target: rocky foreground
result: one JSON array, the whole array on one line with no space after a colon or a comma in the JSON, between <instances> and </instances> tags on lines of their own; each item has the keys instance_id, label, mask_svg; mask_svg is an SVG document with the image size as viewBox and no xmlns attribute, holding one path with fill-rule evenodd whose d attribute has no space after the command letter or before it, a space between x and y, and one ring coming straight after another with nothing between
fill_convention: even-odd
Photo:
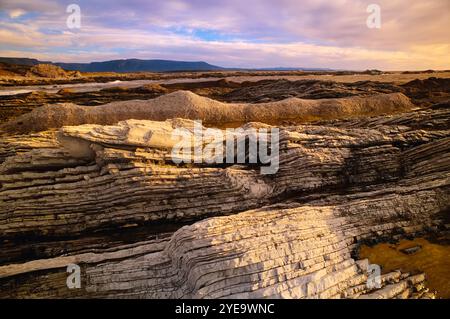
<instances>
[{"instance_id":1,"label":"rocky foreground","mask_svg":"<svg viewBox=\"0 0 450 319\"><path fill-rule=\"evenodd\" d=\"M357 248L363 243L428 235L448 235L450 198L450 103L442 102L420 108L401 92L379 92L348 97L311 100L295 97L256 104L240 102L229 104L205 98L190 92L179 91L150 100L118 102L92 107L67 104L56 107L44 106L4 124L0 148L0 298L93 297L162 298L434 298L435 294L427 288L425 274L396 271L384 274L376 287L370 285L370 261L357 259ZM245 124L243 128L274 128L277 122L301 119L305 121L311 118L322 121L309 124L280 125L279 170L273 175L261 175L262 163L218 164L173 164L170 151L173 146L170 136L175 129L193 130L193 120L203 120L206 125ZM81 289L69 289L66 284L68 264L81 266Z\"/></svg>"},{"instance_id":2,"label":"rocky foreground","mask_svg":"<svg viewBox=\"0 0 450 319\"><path fill-rule=\"evenodd\" d=\"M87 106L97 106L119 101L142 100L147 100L180 90L189 91L201 96L228 103L263 103L274 102L292 98L314 100L373 96L379 94L401 93L410 98L415 105L422 106L429 106L436 103L448 100L450 96L450 73L445 77L431 77L421 80L417 79L398 83L394 82L381 82L371 78L367 80L358 80L360 76L352 76L356 79L333 75L334 81L327 80L327 75L318 75L319 79L307 79L308 75L296 76L296 80L278 79L273 79L274 75L258 80L258 76L250 77L238 76L216 80L207 80L207 78L218 74L212 74L200 74L206 78L198 78L198 82L160 83L150 83L135 87L125 87L124 84L92 91L78 91L69 87L64 87L53 93L35 90L31 92L11 95L0 95L0 123L4 122L27 113L41 106L50 105L54 108L56 104L73 104ZM307 119L297 119L297 122L315 119L311 117ZM169 81L164 77L160 82Z\"/></svg>"}]
</instances>

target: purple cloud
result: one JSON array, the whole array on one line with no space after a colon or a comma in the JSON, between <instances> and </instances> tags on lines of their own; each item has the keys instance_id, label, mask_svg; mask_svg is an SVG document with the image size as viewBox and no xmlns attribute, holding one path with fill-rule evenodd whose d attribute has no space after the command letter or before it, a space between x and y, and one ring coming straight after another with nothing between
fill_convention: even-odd
<instances>
[{"instance_id":1,"label":"purple cloud","mask_svg":"<svg viewBox=\"0 0 450 319\"><path fill-rule=\"evenodd\" d=\"M248 67L279 66L310 66L360 69L376 67L385 69L438 68L450 68L450 35L450 4L448 0L413 1L403 0L379 0L382 17L382 29L369 29L366 25L367 14L366 7L373 1L357 0L305 0L301 1L287 0L272 1L238 0L145 1L141 0L117 1L72 1L80 5L82 16L82 29L70 31L65 25L67 1L54 2L39 0L31 2L3 0L0 6L0 13L4 18L0 25L1 46L0 55L41 56L51 60L72 61L86 61L129 57L203 60L225 66Z\"/></svg>"}]
</instances>

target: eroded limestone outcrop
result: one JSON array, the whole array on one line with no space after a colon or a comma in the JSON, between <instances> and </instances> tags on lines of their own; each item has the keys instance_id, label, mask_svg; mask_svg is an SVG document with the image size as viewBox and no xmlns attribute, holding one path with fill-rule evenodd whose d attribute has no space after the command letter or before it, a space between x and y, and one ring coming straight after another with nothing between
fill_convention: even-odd
<instances>
[{"instance_id":1,"label":"eroded limestone outcrop","mask_svg":"<svg viewBox=\"0 0 450 319\"><path fill-rule=\"evenodd\" d=\"M397 272L382 276L383 289L379 290L367 287L367 261L356 261L351 257L352 249L360 237L370 237L375 233L388 234L399 228L411 233L429 225L438 224L437 209L430 210L434 204L430 203L429 192L411 195L373 194L368 198L336 197L326 201L312 201L308 206L294 202L266 207L230 216L210 218L180 229L169 238L138 243L101 253L88 253L33 261L17 265L1 266L0 271L3 296L64 297L201 298L252 298L273 297L296 298L354 298L359 297L398 298L427 296L422 275L413 276ZM66 287L66 265L74 263L82 266L83 288L71 290ZM19 286L13 285L19 279L23 283Z\"/></svg>"},{"instance_id":2,"label":"eroded limestone outcrop","mask_svg":"<svg viewBox=\"0 0 450 319\"><path fill-rule=\"evenodd\" d=\"M45 132L34 135L9 136L0 146L1 167L0 214L3 254L13 253L0 268L0 297L97 297L198 298L277 297L296 298L428 298L434 296L426 291L424 274L389 273L382 276L382 288L367 288L367 262L355 260L354 251L360 243L386 238L391 240L413 235L447 232L450 188L450 149L449 108L442 106L392 116L325 122L319 125L299 125L280 128L280 168L274 175L260 175L259 165L244 163L239 165L207 164L175 165L170 158L170 133L177 128L192 128L192 120L155 121L129 120L110 126L94 124L62 127L57 133ZM25 254L26 247L10 244L25 238L36 238L36 242L53 242L87 237L100 230L118 231L159 222L184 222L189 224L164 236L127 242L105 240L102 247L90 244L81 252L74 246ZM69 290L66 285L66 267L70 262L82 266L82 289ZM270 127L265 124L251 123L246 127Z\"/></svg>"},{"instance_id":3,"label":"eroded limestone outcrop","mask_svg":"<svg viewBox=\"0 0 450 319\"><path fill-rule=\"evenodd\" d=\"M192 121L182 120L159 122L130 120L114 126L86 125L62 128L56 138L50 135L49 140L55 144L49 148L32 148L28 151L7 157L0 167L2 187L0 194L4 214L0 226L5 237L22 233L66 235L97 228L103 225L137 223L160 220L194 219L210 215L220 215L255 207L292 193L309 194L315 192L337 191L346 188L391 183L429 173L445 172L449 165L447 157L449 142L448 130L422 130L401 126L382 125L376 128L341 128L326 126L299 126L282 128L280 132L279 169L275 175L261 175L259 170L244 166L219 164L174 165L170 151L174 142L169 138L176 127L192 127ZM17 137L10 145L4 146L5 153L10 154L12 146L22 141ZM433 112L439 121L440 112Z\"/></svg>"},{"instance_id":4,"label":"eroded limestone outcrop","mask_svg":"<svg viewBox=\"0 0 450 319\"><path fill-rule=\"evenodd\" d=\"M91 91L87 92L69 88L62 88L54 93L42 91L0 96L0 123L29 112L35 108L46 105L52 105L60 103L74 103L78 105L91 106L101 105L112 102L131 100L146 100L179 90L187 90L198 95L229 103L251 103L272 102L295 97L302 99L333 99L356 96L363 97L374 96L378 94L401 93L412 99L414 105L427 106L448 100L450 96L450 80L445 78L438 78L433 77L423 80L416 80L401 84L387 83L373 81L339 82L307 79L292 81L281 79L268 79L257 81L234 82L226 79L203 81L166 83L151 83L136 87L123 86L119 83L115 86L96 90L94 86Z\"/></svg>"},{"instance_id":5,"label":"eroded limestone outcrop","mask_svg":"<svg viewBox=\"0 0 450 319\"><path fill-rule=\"evenodd\" d=\"M31 67L27 72L25 76L28 77L33 77L56 78L62 78L81 77L81 73L78 71L67 71L60 67L55 65L49 64L38 64Z\"/></svg>"},{"instance_id":6,"label":"eroded limestone outcrop","mask_svg":"<svg viewBox=\"0 0 450 319\"><path fill-rule=\"evenodd\" d=\"M255 104L241 104L225 103L199 96L189 91L177 91L151 100L138 100L114 102L96 106L83 106L69 103L43 106L9 121L0 126L1 130L12 133L26 133L36 131L42 131L67 125L96 124L106 125L129 119L142 119L162 121L167 119L180 118L196 120L200 120L210 125L244 124L248 122L278 123L285 120L304 121L334 119L405 112L411 110L415 107L407 97L401 93L381 94L368 97L353 97L337 99L329 99L311 100L292 98L274 102Z\"/></svg>"}]
</instances>

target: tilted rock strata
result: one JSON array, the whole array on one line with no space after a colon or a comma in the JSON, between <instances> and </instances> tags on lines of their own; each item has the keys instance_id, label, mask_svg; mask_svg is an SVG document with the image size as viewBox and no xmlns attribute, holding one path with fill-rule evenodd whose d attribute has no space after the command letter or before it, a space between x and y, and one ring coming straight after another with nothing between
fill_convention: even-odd
<instances>
[{"instance_id":1,"label":"tilted rock strata","mask_svg":"<svg viewBox=\"0 0 450 319\"><path fill-rule=\"evenodd\" d=\"M220 99L230 102L238 103L241 102L258 103L272 101L278 101L285 98L295 97L305 99L339 98L353 96L368 96L376 94L385 93L403 92L402 87L389 83L384 83L368 81L363 81L352 83L346 83L330 81L312 80L301 80L291 81L284 79L278 80L264 80L238 88L228 93L221 95Z\"/></svg>"},{"instance_id":2,"label":"tilted rock strata","mask_svg":"<svg viewBox=\"0 0 450 319\"><path fill-rule=\"evenodd\" d=\"M355 261L353 255L359 243L380 238L394 239L423 233L438 233L448 227L450 168L450 132L444 121L447 108L431 109L416 113L373 119L369 128L347 121L331 126L307 125L280 128L280 169L276 174L264 176L250 165L173 165L168 156L169 141L160 137L179 127L192 128L192 122L184 120L161 122L129 120L112 126L90 125L65 127L56 134L47 133L34 140L26 136L12 137L2 144L1 184L0 225L2 238L14 241L32 234L47 238L54 236L82 236L103 228L117 231L118 226L162 221L195 220L214 215L228 215L208 218L183 227L169 236L79 252L67 250L64 257L60 253L40 255L38 251L29 259L11 262L0 267L0 297L89 297L202 298L278 297L293 298L408 298L433 297L426 291L423 274L390 273L383 276L381 289L368 289L365 261ZM82 267L82 289L67 289L66 265L75 262ZM23 150L16 155L10 155L15 148ZM254 123L247 127L267 127Z\"/></svg>"},{"instance_id":3,"label":"tilted rock strata","mask_svg":"<svg viewBox=\"0 0 450 319\"><path fill-rule=\"evenodd\" d=\"M370 129L317 126L302 126L282 128L280 134L279 171L273 175L261 175L259 169L252 169L245 164L237 165L207 164L173 165L170 151L171 143L169 136L174 128L182 126L192 127L192 122L184 120L160 122L130 120L114 126L87 125L61 128L55 148L36 148L6 158L0 167L1 201L0 229L5 238L25 235L63 235L78 234L90 229L107 228L134 223L169 220L193 220L214 215L223 215L257 207L293 194L299 198L315 193L319 196L327 192L337 192L354 187L354 193L381 184L394 189L399 182L415 185L417 179L427 179L445 187L450 165L448 156L450 135L448 130L429 131L412 130L405 126L382 126ZM5 152L10 152L10 147L4 147Z\"/></svg>"},{"instance_id":4,"label":"tilted rock strata","mask_svg":"<svg viewBox=\"0 0 450 319\"><path fill-rule=\"evenodd\" d=\"M429 108L421 109L411 112L387 116L377 116L355 119L339 120L335 120L319 122L316 125L351 128L375 128L383 126L406 127L412 129L420 129L430 131L447 130L450 125L449 108L450 110L450 99L449 101L438 103Z\"/></svg>"},{"instance_id":5,"label":"tilted rock strata","mask_svg":"<svg viewBox=\"0 0 450 319\"><path fill-rule=\"evenodd\" d=\"M123 120L132 119L144 119L162 121L167 119L178 118L201 120L208 124L246 123L250 122L277 123L283 120L294 120L331 119L403 112L415 108L409 99L401 93L383 94L367 97L354 97L338 99L307 100L295 98L291 98L280 101L256 104L238 104L224 103L194 94L188 91L179 91L144 101L139 100L115 102L97 106L83 106L72 104L49 105L37 108L31 112L9 121L0 126L1 131L24 133L35 131L42 131L52 128L58 128L66 125L95 124L113 124Z\"/></svg>"},{"instance_id":6,"label":"tilted rock strata","mask_svg":"<svg viewBox=\"0 0 450 319\"><path fill-rule=\"evenodd\" d=\"M282 99L294 97L305 99L312 99L335 98L354 96L370 96L375 94L400 92L413 99L414 103L424 104L426 105L448 100L450 96L450 79L432 77L422 80L418 79L399 85L392 83L386 83L375 81L362 81L347 83L331 81L311 80L300 80L292 81L280 79L281 80L264 80L253 83L242 83L247 84L216 97L224 101L236 103L244 102L249 103L256 103L272 101L278 101Z\"/></svg>"},{"instance_id":7,"label":"tilted rock strata","mask_svg":"<svg viewBox=\"0 0 450 319\"><path fill-rule=\"evenodd\" d=\"M338 196L327 202L314 201L307 205L293 203L280 204L229 216L210 218L180 229L168 240L138 243L132 247L101 254L87 254L32 261L27 263L0 267L1 297L82 297L185 298L347 298L368 297L372 298L419 297L423 292L423 276L410 276L399 272L382 277L384 289L376 291L367 287L367 262L356 262L351 256L356 241L379 234L395 233L399 229L409 233L428 227L435 227L438 222L433 220L441 207L436 192L427 190L411 194L361 194L359 199L345 196ZM82 266L82 289L67 289L65 268L70 262ZM21 286L13 286L18 279Z\"/></svg>"},{"instance_id":8,"label":"tilted rock strata","mask_svg":"<svg viewBox=\"0 0 450 319\"><path fill-rule=\"evenodd\" d=\"M361 81L350 83L316 80L303 80L291 81L283 79L274 80L246 81L241 83L229 81L225 79L209 81L184 82L160 84L152 83L137 87L130 87L125 82L113 87L108 87L97 91L81 92L64 87L55 93L40 91L1 96L0 111L0 123L29 112L33 109L45 105L53 105L59 103L74 103L79 105L92 106L118 101L131 100L146 100L179 90L187 90L199 95L230 103L256 103L276 101L294 97L302 99L325 99L358 96L365 97L379 94L396 93L400 92L413 99L413 103L422 106L426 106L450 99L450 79L432 77L424 80L415 80L401 85L372 81Z\"/></svg>"}]
</instances>

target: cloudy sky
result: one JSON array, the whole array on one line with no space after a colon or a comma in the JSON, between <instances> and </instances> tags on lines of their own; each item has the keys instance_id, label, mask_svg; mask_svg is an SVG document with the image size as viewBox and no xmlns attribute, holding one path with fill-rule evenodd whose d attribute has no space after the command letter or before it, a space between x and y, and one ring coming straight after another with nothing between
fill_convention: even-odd
<instances>
[{"instance_id":1,"label":"cloudy sky","mask_svg":"<svg viewBox=\"0 0 450 319\"><path fill-rule=\"evenodd\" d=\"M0 0L0 56L29 57L57 62L85 62L127 58L185 60L194 61L204 61L226 67L323 67L345 69L363 69L374 68L388 70L427 69L450 69L450 0L257 0L149 0L101 1ZM67 27L67 5L78 4L81 10L81 26L78 30ZM366 8L373 3L378 4L381 10L381 28L368 28L366 22L369 15Z\"/></svg>"}]
</instances>

